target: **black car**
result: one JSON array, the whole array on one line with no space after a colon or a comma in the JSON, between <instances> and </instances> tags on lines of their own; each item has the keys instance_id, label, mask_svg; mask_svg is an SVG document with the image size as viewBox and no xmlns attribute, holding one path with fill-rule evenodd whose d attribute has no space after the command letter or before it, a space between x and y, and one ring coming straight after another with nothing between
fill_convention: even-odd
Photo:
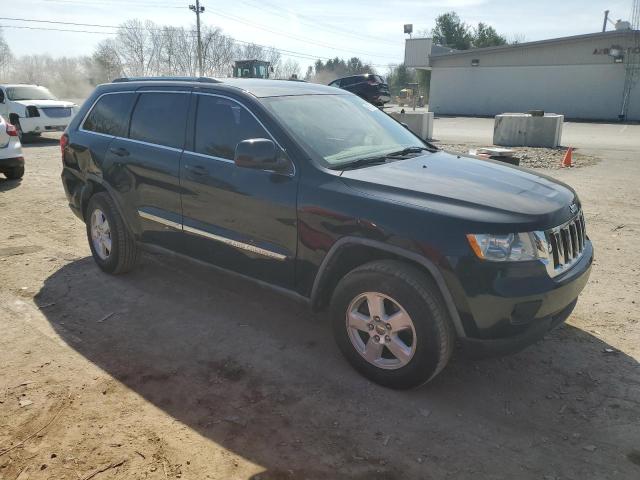
<instances>
[{"instance_id":1,"label":"black car","mask_svg":"<svg viewBox=\"0 0 640 480\"><path fill-rule=\"evenodd\" d=\"M428 381L445 367L457 341L475 352L502 353L519 350L568 318L589 277L593 256L578 195L568 186L548 177L497 162L446 153L426 143L380 110L348 92L316 84L281 81L232 79L223 81L158 79L153 81L125 80L97 87L62 137L62 181L72 210L85 222L89 244L98 267L109 273L124 273L137 265L141 245L151 244L226 268L306 299L314 310L328 308L337 344L352 365L371 380L393 388L408 388Z\"/></svg>"},{"instance_id":2,"label":"black car","mask_svg":"<svg viewBox=\"0 0 640 480\"><path fill-rule=\"evenodd\" d=\"M371 103L377 106L382 106L390 100L390 97L388 85L381 76L373 74L361 74L337 79L328 84L329 86L338 87L351 92Z\"/></svg>"}]
</instances>

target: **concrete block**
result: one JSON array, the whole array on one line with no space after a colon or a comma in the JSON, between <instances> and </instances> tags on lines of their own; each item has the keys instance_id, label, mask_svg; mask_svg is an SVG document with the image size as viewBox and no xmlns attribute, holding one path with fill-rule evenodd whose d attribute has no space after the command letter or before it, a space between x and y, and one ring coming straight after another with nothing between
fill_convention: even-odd
<instances>
[{"instance_id":1,"label":"concrete block","mask_svg":"<svg viewBox=\"0 0 640 480\"><path fill-rule=\"evenodd\" d=\"M562 128L564 119L563 115L554 114L550 113L543 116L533 116L529 114L521 113L506 113L495 116L493 143L496 145L507 146L550 147L556 147L561 145Z\"/></svg>"},{"instance_id":2,"label":"concrete block","mask_svg":"<svg viewBox=\"0 0 640 480\"><path fill-rule=\"evenodd\" d=\"M388 114L398 121L407 125L412 132L424 140L431 140L433 131L433 122L434 116L433 112L421 112L407 111L405 113L393 112Z\"/></svg>"}]
</instances>

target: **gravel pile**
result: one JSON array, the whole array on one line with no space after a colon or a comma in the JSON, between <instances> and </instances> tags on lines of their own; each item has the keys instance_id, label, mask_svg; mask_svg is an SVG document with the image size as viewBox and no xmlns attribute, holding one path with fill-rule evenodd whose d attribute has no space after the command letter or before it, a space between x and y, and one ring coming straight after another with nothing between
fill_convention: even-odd
<instances>
[{"instance_id":1,"label":"gravel pile","mask_svg":"<svg viewBox=\"0 0 640 480\"><path fill-rule=\"evenodd\" d=\"M526 147L507 147L514 151L514 157L520 158L520 166L528 168L555 169L561 168L561 164L567 149L566 147L548 148ZM441 149L455 153L463 153L468 154L469 150L485 147L488 145L464 144L452 144L437 142L432 142ZM572 162L574 167L578 168L593 165L598 162L598 158L580 153L574 150L572 156Z\"/></svg>"}]
</instances>

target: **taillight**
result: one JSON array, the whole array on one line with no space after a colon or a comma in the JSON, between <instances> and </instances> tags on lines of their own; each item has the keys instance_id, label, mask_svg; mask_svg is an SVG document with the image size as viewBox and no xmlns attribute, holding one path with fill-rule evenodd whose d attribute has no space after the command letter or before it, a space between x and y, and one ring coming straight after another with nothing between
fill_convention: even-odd
<instances>
[{"instance_id":1,"label":"taillight","mask_svg":"<svg viewBox=\"0 0 640 480\"><path fill-rule=\"evenodd\" d=\"M69 138L68 136L65 132L60 138L60 148L62 156L62 160L64 163L64 152L66 147L69 143Z\"/></svg>"},{"instance_id":2,"label":"taillight","mask_svg":"<svg viewBox=\"0 0 640 480\"><path fill-rule=\"evenodd\" d=\"M9 136L16 137L18 136L17 130L15 126L9 123L7 123L6 126L6 132Z\"/></svg>"}]
</instances>

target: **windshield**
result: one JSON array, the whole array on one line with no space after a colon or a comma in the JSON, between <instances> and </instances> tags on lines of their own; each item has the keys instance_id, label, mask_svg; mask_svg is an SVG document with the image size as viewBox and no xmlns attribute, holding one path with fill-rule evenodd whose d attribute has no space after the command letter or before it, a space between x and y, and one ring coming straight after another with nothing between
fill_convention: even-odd
<instances>
[{"instance_id":1,"label":"windshield","mask_svg":"<svg viewBox=\"0 0 640 480\"><path fill-rule=\"evenodd\" d=\"M56 100L55 96L44 87L34 86L18 86L14 87L8 87L6 90L8 98L13 101L28 100Z\"/></svg>"},{"instance_id":2,"label":"windshield","mask_svg":"<svg viewBox=\"0 0 640 480\"><path fill-rule=\"evenodd\" d=\"M340 167L361 159L382 156L410 147L426 147L423 142L400 124L374 106L354 95L303 95L265 98L261 100L267 107L325 167L333 168Z\"/></svg>"}]
</instances>

